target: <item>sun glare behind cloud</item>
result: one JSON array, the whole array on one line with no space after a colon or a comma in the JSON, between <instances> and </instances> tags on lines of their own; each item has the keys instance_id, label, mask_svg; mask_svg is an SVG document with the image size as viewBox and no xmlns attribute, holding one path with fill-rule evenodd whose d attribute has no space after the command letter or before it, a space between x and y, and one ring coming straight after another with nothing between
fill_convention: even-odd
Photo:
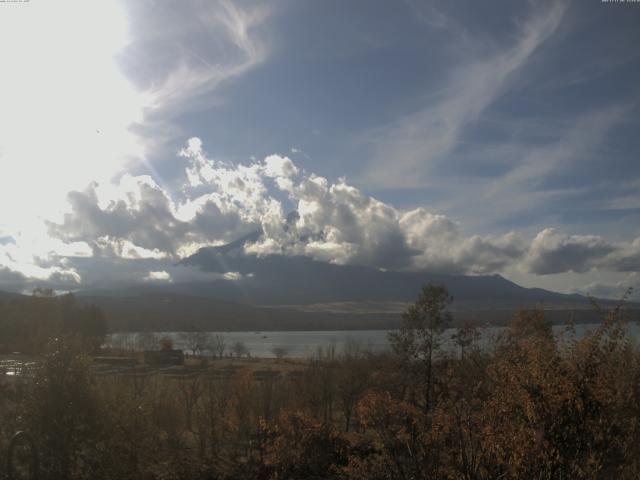
<instances>
[{"instance_id":1,"label":"sun glare behind cloud","mask_svg":"<svg viewBox=\"0 0 640 480\"><path fill-rule=\"evenodd\" d=\"M66 192L72 189L83 189L89 181L109 178L139 152L139 144L127 127L141 118L142 104L139 96L120 72L116 62L116 54L127 44L127 25L124 11L114 2L69 1L33 2L3 9L0 19L0 57L3 63L0 99L0 163L11 166L11 175L0 175L0 203L15 206L3 210L2 224L16 226L25 234L25 219L44 218L58 214L65 205Z\"/></svg>"}]
</instances>

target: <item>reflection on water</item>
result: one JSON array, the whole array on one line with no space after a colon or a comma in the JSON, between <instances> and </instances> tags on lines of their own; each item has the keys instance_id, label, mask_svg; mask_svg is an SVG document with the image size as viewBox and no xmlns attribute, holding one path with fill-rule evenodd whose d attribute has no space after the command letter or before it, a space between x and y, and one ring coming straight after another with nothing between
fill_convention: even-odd
<instances>
[{"instance_id":1,"label":"reflection on water","mask_svg":"<svg viewBox=\"0 0 640 480\"><path fill-rule=\"evenodd\" d=\"M231 350L231 346L236 342L242 342L253 357L272 358L276 356L274 351L279 347L286 347L286 356L299 358L311 356L317 352L319 348L335 348L338 353L344 350L347 344L353 345L357 344L359 348L374 352L381 352L389 349L388 334L390 330L353 330L349 331L276 331L254 332L208 332L214 335L218 334L223 336L227 347L227 355ZM138 333L117 333L109 336L105 344L133 349L139 349ZM172 339L174 348L190 351L190 347L181 332L157 332L153 334L159 339L163 337L168 337ZM479 345L486 346L503 331L505 327L479 327L480 336ZM578 339L583 337L586 332L596 328L598 324L580 324L575 326L575 334ZM457 329L447 329L442 338L444 348L453 348L451 337ZM637 324L629 324L628 329L629 336L636 339L640 333L640 329ZM560 325L552 327L558 336L567 328ZM203 354L209 355L212 353L204 349Z\"/></svg>"},{"instance_id":2,"label":"reflection on water","mask_svg":"<svg viewBox=\"0 0 640 480\"><path fill-rule=\"evenodd\" d=\"M0 355L0 375L13 376L19 376L25 373L34 367L34 362L32 357L26 355L16 354L10 355Z\"/></svg>"},{"instance_id":3,"label":"reflection on water","mask_svg":"<svg viewBox=\"0 0 640 480\"><path fill-rule=\"evenodd\" d=\"M273 358L284 351L285 357L303 358L313 356L320 349L333 349L338 354L344 351L346 346L372 352L382 352L390 349L388 338L389 330L353 330L349 331L278 331L256 332L207 332L213 335L221 335L226 345L226 356L231 353L232 345L236 342L242 342L252 357ZM152 334L124 333L115 333L107 336L105 345L132 350L159 348L160 339L168 337L173 341L174 348L190 352L190 347L184 335L180 332L156 332ZM34 359L28 355L13 354L11 355L0 355L0 376L21 376L34 367ZM488 345L503 331L505 327L484 327L478 329L480 336L478 343L482 348ZM580 339L589 331L597 328L598 324L580 324L575 326L575 338ZM451 338L457 329L447 329L442 337L442 347L451 350L455 348ZM640 335L640 327L635 322L627 326L629 338L636 340ZM566 326L553 326L554 333L559 336L566 330ZM204 349L200 354L213 355L210 351ZM154 338L156 343L149 343L150 337Z\"/></svg>"}]
</instances>

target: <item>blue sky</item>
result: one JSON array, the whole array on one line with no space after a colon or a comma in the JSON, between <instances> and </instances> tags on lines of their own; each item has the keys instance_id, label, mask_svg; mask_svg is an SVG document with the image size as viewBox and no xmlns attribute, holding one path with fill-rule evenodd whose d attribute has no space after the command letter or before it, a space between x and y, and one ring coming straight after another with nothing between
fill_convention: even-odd
<instances>
[{"instance_id":1,"label":"blue sky","mask_svg":"<svg viewBox=\"0 0 640 480\"><path fill-rule=\"evenodd\" d=\"M9 73L0 100L6 107L0 115L0 160L4 167L0 198L7 209L0 222L0 288L24 289L38 283L74 289L104 281L181 281L201 274L175 270L175 260L202 246L223 243L259 227L265 231L264 239L252 247L252 253L300 254L330 262L366 264L380 268L427 269L469 274L499 273L524 285L615 296L624 286L638 284L640 263L640 49L640 4L592 1L392 2L373 1L273 2L95 2L59 1L53 6L34 0L26 4L3 4L0 11L0 57ZM296 208L300 214L293 237L282 229L287 214ZM105 270L116 262L122 272Z\"/></svg>"}]
</instances>

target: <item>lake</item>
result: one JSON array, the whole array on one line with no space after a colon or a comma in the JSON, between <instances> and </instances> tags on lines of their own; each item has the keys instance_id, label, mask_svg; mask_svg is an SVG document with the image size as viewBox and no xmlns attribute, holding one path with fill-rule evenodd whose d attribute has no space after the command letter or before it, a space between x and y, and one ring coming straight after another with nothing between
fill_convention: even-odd
<instances>
[{"instance_id":1,"label":"lake","mask_svg":"<svg viewBox=\"0 0 640 480\"><path fill-rule=\"evenodd\" d=\"M253 357L271 358L275 356L272 350L276 347L285 347L287 351L286 356L300 358L308 357L313 355L320 349L335 348L338 353L343 352L347 344L355 345L376 353L390 349L387 335L391 331L385 330L351 330L349 331L273 331L251 332L208 332L212 334L219 334L223 336L229 353L231 344L239 341L243 343ZM163 337L168 337L172 339L174 348L189 351L188 343L180 332L154 332L155 339L148 334L126 333L115 333L108 336L106 344L133 349L151 348L150 344L157 344L157 340ZM486 327L479 328L480 336L479 345L486 345L504 330L504 327ZM575 326L576 338L582 338L585 333L596 328L598 324L579 324ZM452 348L451 335L455 333L457 329L447 329L442 337L445 348ZM629 336L635 339L640 336L640 327L634 323L627 326ZM567 327L561 325L553 326L554 333L559 334ZM203 354L211 354L207 350Z\"/></svg>"}]
</instances>

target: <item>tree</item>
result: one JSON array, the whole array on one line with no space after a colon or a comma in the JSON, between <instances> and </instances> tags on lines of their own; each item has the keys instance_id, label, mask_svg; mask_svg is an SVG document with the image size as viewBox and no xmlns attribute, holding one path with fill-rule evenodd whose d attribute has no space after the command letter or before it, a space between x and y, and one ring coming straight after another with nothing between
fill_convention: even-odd
<instances>
[{"instance_id":1,"label":"tree","mask_svg":"<svg viewBox=\"0 0 640 480\"><path fill-rule=\"evenodd\" d=\"M476 327L469 322L465 322L458 328L455 333L451 335L451 338L460 351L460 359L464 360L466 351L474 345L480 338L480 333Z\"/></svg>"},{"instance_id":2,"label":"tree","mask_svg":"<svg viewBox=\"0 0 640 480\"><path fill-rule=\"evenodd\" d=\"M369 385L369 369L370 365L365 357L351 356L345 355L342 359L339 366L337 374L337 394L344 418L345 431L349 431L353 414L357 404Z\"/></svg>"},{"instance_id":3,"label":"tree","mask_svg":"<svg viewBox=\"0 0 640 480\"><path fill-rule=\"evenodd\" d=\"M289 354L290 349L288 346L284 345L279 345L281 346L276 346L272 347L271 351L275 356L278 361L279 361L283 358Z\"/></svg>"},{"instance_id":4,"label":"tree","mask_svg":"<svg viewBox=\"0 0 640 480\"><path fill-rule=\"evenodd\" d=\"M45 298L55 298L56 296L55 292L52 288L36 287L32 292L32 296L34 297Z\"/></svg>"},{"instance_id":5,"label":"tree","mask_svg":"<svg viewBox=\"0 0 640 480\"><path fill-rule=\"evenodd\" d=\"M185 344L188 349L191 350L194 356L201 352L202 350L206 348L207 342L207 336L205 332L199 331L188 331L180 334L180 338Z\"/></svg>"},{"instance_id":6,"label":"tree","mask_svg":"<svg viewBox=\"0 0 640 480\"><path fill-rule=\"evenodd\" d=\"M87 355L84 343L80 337L54 338L47 344L45 354L38 360L34 377L29 387L29 393L26 401L25 416L27 428L33 433L38 445L41 467L44 471L46 478L82 478L81 472L88 467L87 457L95 453L95 447L100 430L99 405L90 371L90 359Z\"/></svg>"},{"instance_id":7,"label":"tree","mask_svg":"<svg viewBox=\"0 0 640 480\"><path fill-rule=\"evenodd\" d=\"M452 316L447 307L453 300L445 286L439 285L427 284L414 304L409 307L403 315L403 321L400 331L389 333L389 339L394 351L400 358L403 368L410 373L417 373L421 376L423 393L423 407L426 412L431 406L433 365L434 356L440 348L441 335L452 320ZM415 372L417 366L419 371Z\"/></svg>"},{"instance_id":8,"label":"tree","mask_svg":"<svg viewBox=\"0 0 640 480\"><path fill-rule=\"evenodd\" d=\"M249 350L245 344L245 343L239 340L232 345L232 351L235 355L235 356L239 358L242 356L249 356Z\"/></svg>"},{"instance_id":9,"label":"tree","mask_svg":"<svg viewBox=\"0 0 640 480\"><path fill-rule=\"evenodd\" d=\"M227 348L226 340L222 334L217 333L215 334L209 334L207 341L207 349L211 352L213 356L217 356L218 358L222 359Z\"/></svg>"},{"instance_id":10,"label":"tree","mask_svg":"<svg viewBox=\"0 0 640 480\"><path fill-rule=\"evenodd\" d=\"M0 332L3 344L10 346L12 351L17 350L32 353L41 352L50 338L67 335L80 335L87 344L94 351L99 349L105 339L106 333L106 320L100 309L93 305L88 305L78 302L74 295L68 294L57 296L52 289L36 289L32 296L21 296L5 304L0 307Z\"/></svg>"},{"instance_id":11,"label":"tree","mask_svg":"<svg viewBox=\"0 0 640 480\"><path fill-rule=\"evenodd\" d=\"M517 311L511 323L505 333L508 338L512 340L535 338L541 338L552 341L553 337L552 325L546 317L544 310L540 308L534 309L521 309Z\"/></svg>"}]
</instances>

